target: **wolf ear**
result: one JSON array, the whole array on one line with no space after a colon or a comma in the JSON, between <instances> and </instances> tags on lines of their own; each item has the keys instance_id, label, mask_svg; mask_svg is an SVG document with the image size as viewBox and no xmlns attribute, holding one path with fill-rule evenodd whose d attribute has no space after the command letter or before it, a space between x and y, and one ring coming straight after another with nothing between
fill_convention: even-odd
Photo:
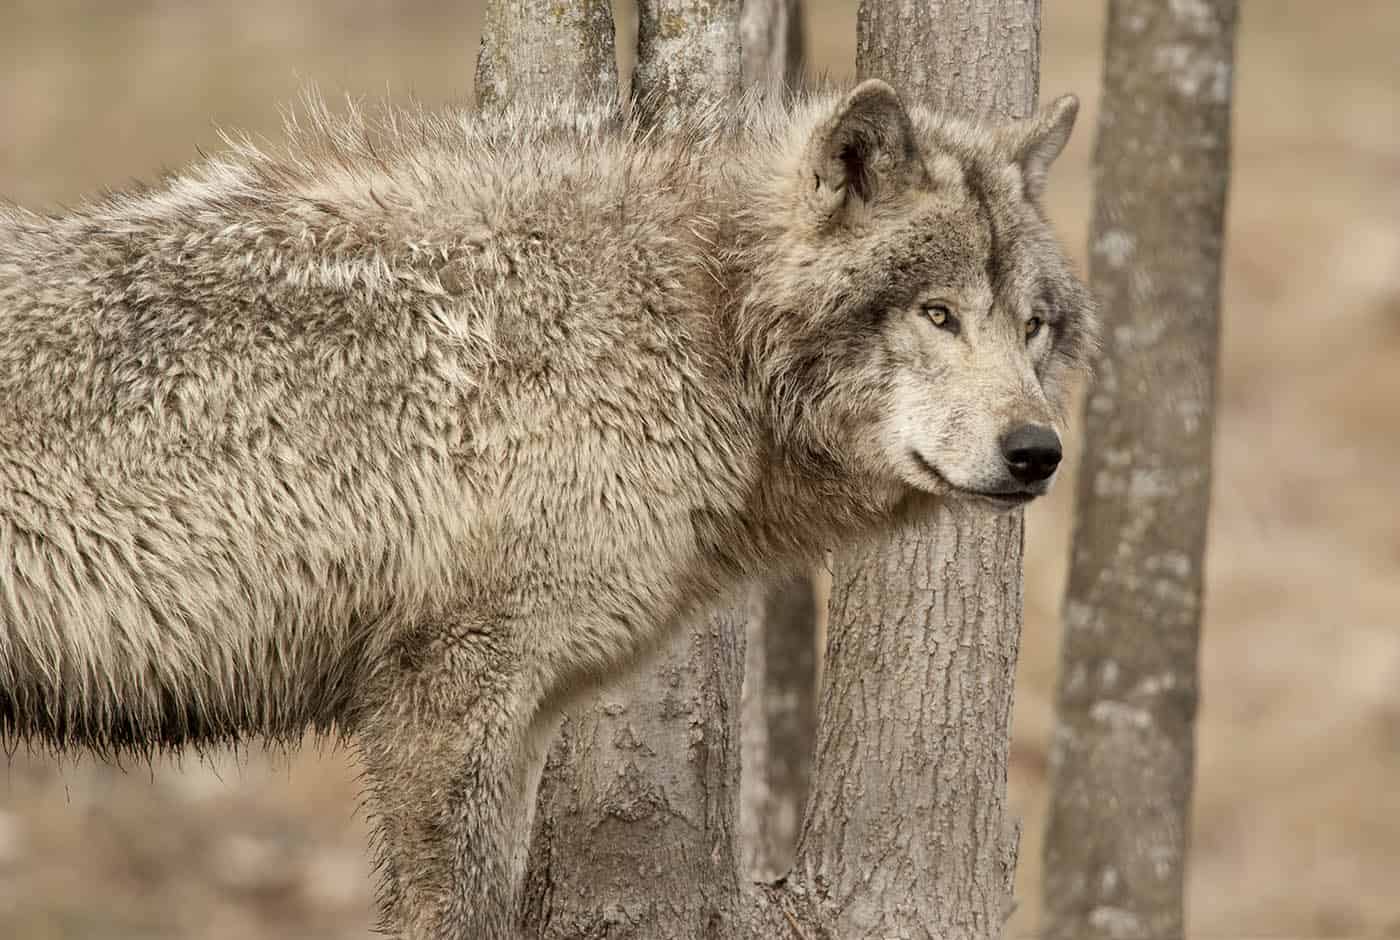
<instances>
[{"instance_id":1,"label":"wolf ear","mask_svg":"<svg viewBox=\"0 0 1400 940\"><path fill-rule=\"evenodd\" d=\"M1061 153L1069 139L1077 116L1079 101L1075 95L1067 94L1057 98L1031 118L1013 125L1011 147L1012 161L1020 167L1025 183L1025 195L1029 200L1038 201L1043 194L1049 169Z\"/></svg>"},{"instance_id":2,"label":"wolf ear","mask_svg":"<svg viewBox=\"0 0 1400 940\"><path fill-rule=\"evenodd\" d=\"M883 81L872 79L863 82L847 95L829 118L814 131L808 145L806 163L814 206L826 217L831 217L855 200L869 204L881 193L892 192L911 185L924 171L911 119L895 91Z\"/></svg>"}]
</instances>

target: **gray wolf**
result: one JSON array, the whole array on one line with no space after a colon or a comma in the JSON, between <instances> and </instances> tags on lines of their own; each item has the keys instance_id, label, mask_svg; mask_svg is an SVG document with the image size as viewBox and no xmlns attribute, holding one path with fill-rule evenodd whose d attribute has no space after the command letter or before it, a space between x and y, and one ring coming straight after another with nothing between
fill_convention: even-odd
<instances>
[{"instance_id":1,"label":"gray wolf","mask_svg":"<svg viewBox=\"0 0 1400 940\"><path fill-rule=\"evenodd\" d=\"M875 81L782 104L738 103L647 134L613 105L572 101L499 113L332 118L314 107L275 154L244 143L160 183L55 215L0 208L0 734L6 742L113 753L299 737L308 729L350 737L362 752L382 863L384 927L403 939L507 937L533 776L555 717L572 698L617 674L746 577L810 561L828 547L885 531L949 498L1012 507L1043 493L1057 465L1065 383L1091 346L1093 309L1038 208L1047 170L1068 138L1077 106L1066 97L1027 121L994 127L906 106L887 85Z\"/></svg>"}]
</instances>

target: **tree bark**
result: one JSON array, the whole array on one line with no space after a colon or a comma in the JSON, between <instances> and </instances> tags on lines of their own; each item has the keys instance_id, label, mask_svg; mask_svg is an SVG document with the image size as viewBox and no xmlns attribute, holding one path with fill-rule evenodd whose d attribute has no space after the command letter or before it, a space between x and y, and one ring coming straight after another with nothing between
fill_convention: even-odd
<instances>
[{"instance_id":1,"label":"tree bark","mask_svg":"<svg viewBox=\"0 0 1400 940\"><path fill-rule=\"evenodd\" d=\"M494 0L485 4L482 36L476 72L475 89L479 107L498 107L511 100L543 99L569 89L582 95L615 98L618 90L613 19L609 0L573 0L565 4L554 0Z\"/></svg>"},{"instance_id":2,"label":"tree bark","mask_svg":"<svg viewBox=\"0 0 1400 940\"><path fill-rule=\"evenodd\" d=\"M637 64L633 74L633 90L647 118L660 119L681 114L688 109L710 106L739 89L741 40L739 26L742 0L640 0L637 6L638 18Z\"/></svg>"},{"instance_id":3,"label":"tree bark","mask_svg":"<svg viewBox=\"0 0 1400 940\"><path fill-rule=\"evenodd\" d=\"M568 717L542 777L521 918L526 936L542 938L607 938L611 940L709 940L733 935L740 895L736 819L739 790L738 722L743 662L743 609L721 613L681 635L652 664L603 692L596 701ZM739 0L643 0L638 7L639 43L633 86L646 120L666 121L684 109L708 106L735 92L739 81Z\"/></svg>"},{"instance_id":4,"label":"tree bark","mask_svg":"<svg viewBox=\"0 0 1400 940\"><path fill-rule=\"evenodd\" d=\"M815 775L799 853L798 869L822 898L822 908L840 938L994 938L1010 912L1018 833L1004 822L1010 695L1020 623L1022 535L1019 519L992 520L978 512L961 509L940 514L935 526L902 532L886 544L871 546L842 558L837 569Z\"/></svg>"},{"instance_id":5,"label":"tree bark","mask_svg":"<svg viewBox=\"0 0 1400 940\"><path fill-rule=\"evenodd\" d=\"M1085 411L1086 443L1080 475L1051 771L1051 802L1044 856L1044 935L1052 940L1165 940L1184 936L1184 886L1198 688L1197 667L1217 364L1223 227L1227 189L1236 0L1203 0L1166 4L1150 0L1111 0L1106 40L1104 95L1094 162L1097 186L1091 238L1091 284L1104 306L1105 342Z\"/></svg>"},{"instance_id":6,"label":"tree bark","mask_svg":"<svg viewBox=\"0 0 1400 940\"><path fill-rule=\"evenodd\" d=\"M742 660L741 624L719 615L680 638L656 663L607 689L597 701L569 715L549 759L540 790L523 907L525 936L543 938L607 938L611 940L709 940L732 935L739 892L734 809L738 792L737 723Z\"/></svg>"},{"instance_id":7,"label":"tree bark","mask_svg":"<svg viewBox=\"0 0 1400 940\"><path fill-rule=\"evenodd\" d=\"M809 792L816 733L817 634L819 615L816 589L811 575L802 572L755 590L747 622L746 660L744 669L741 730L742 765L740 819L742 870L747 878L771 883L785 874L793 863L803 809Z\"/></svg>"},{"instance_id":8,"label":"tree bark","mask_svg":"<svg viewBox=\"0 0 1400 940\"><path fill-rule=\"evenodd\" d=\"M1020 512L996 516L971 508L947 508L930 524L898 533L885 544L846 554L836 564L817 756L796 869L833 937L990 938L998 936L1010 911L1019 829L1004 818L1013 676L1021 625L1023 527ZM982 117L1005 119L1031 114L1038 89L1039 3L1034 0L862 0L858 21L858 73L884 79L913 99Z\"/></svg>"},{"instance_id":9,"label":"tree bark","mask_svg":"<svg viewBox=\"0 0 1400 940\"><path fill-rule=\"evenodd\" d=\"M801 83L805 69L805 30L802 0L744 0L741 22L742 59L741 73L744 84L778 91L797 88Z\"/></svg>"},{"instance_id":10,"label":"tree bark","mask_svg":"<svg viewBox=\"0 0 1400 940\"><path fill-rule=\"evenodd\" d=\"M1039 88L1040 0L860 0L857 28L857 68L861 77L881 78L928 106L985 117L1016 118L1028 116L1035 107Z\"/></svg>"},{"instance_id":11,"label":"tree bark","mask_svg":"<svg viewBox=\"0 0 1400 940\"><path fill-rule=\"evenodd\" d=\"M816 696L819 611L816 588L810 572L778 578L754 590L747 620L741 725L742 762L740 816L742 871L749 879L770 882L782 876L792 865L801 816L808 792L816 729ZM743 84L766 95L783 95L801 86L804 69L804 29L802 0L744 0L741 21Z\"/></svg>"}]
</instances>

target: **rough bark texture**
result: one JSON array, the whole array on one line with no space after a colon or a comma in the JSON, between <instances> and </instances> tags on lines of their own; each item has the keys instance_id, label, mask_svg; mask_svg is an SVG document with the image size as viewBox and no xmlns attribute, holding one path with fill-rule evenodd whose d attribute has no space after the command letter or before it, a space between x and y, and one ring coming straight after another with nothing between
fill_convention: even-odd
<instances>
[{"instance_id":1,"label":"rough bark texture","mask_svg":"<svg viewBox=\"0 0 1400 940\"><path fill-rule=\"evenodd\" d=\"M1022 528L1018 517L991 518L972 510L942 512L935 525L910 531L841 558L837 567L813 790L804 824L797 868L836 938L994 938L1010 913L1018 833L1003 821L1012 679L1020 627Z\"/></svg>"},{"instance_id":2,"label":"rough bark texture","mask_svg":"<svg viewBox=\"0 0 1400 940\"><path fill-rule=\"evenodd\" d=\"M933 523L837 560L813 789L795 868L831 935L847 940L883 938L992 938L998 936L1011 908L1018 831L1004 819L1013 676L1021 626L1023 522L1020 513L995 516L971 509L944 510ZM881 78L912 97L979 116L1020 117L1033 111L1038 83L1039 3L1034 0L864 0L858 16L858 74Z\"/></svg>"},{"instance_id":3,"label":"rough bark texture","mask_svg":"<svg viewBox=\"0 0 1400 940\"><path fill-rule=\"evenodd\" d=\"M633 92L655 118L711 104L740 87L740 20L741 0L639 0L637 60L633 76Z\"/></svg>"},{"instance_id":4,"label":"rough bark texture","mask_svg":"<svg viewBox=\"0 0 1400 940\"><path fill-rule=\"evenodd\" d=\"M1039 85L1040 0L860 0L857 31L857 63L860 76L881 78L929 105L983 116L1024 117L1035 107Z\"/></svg>"},{"instance_id":5,"label":"rough bark texture","mask_svg":"<svg viewBox=\"0 0 1400 940\"><path fill-rule=\"evenodd\" d=\"M609 0L494 0L485 4L481 46L478 58L475 84L478 106L495 107L513 99L552 96L570 88L589 95L616 97L618 88L612 11Z\"/></svg>"},{"instance_id":6,"label":"rough bark texture","mask_svg":"<svg viewBox=\"0 0 1400 940\"><path fill-rule=\"evenodd\" d=\"M738 698L742 653L737 643L743 626L720 615L681 638L657 662L605 691L594 704L577 710L566 721L543 774L522 913L527 937L661 940L729 937L739 896L734 808L738 791Z\"/></svg>"},{"instance_id":7,"label":"rough bark texture","mask_svg":"<svg viewBox=\"0 0 1400 940\"><path fill-rule=\"evenodd\" d=\"M1228 174L1235 0L1112 0L1107 34L1103 100L1095 158L1096 196L1091 241L1091 283L1104 307L1105 343L1085 410L1086 445L1080 474L1055 735L1051 756L1052 792L1044 861L1045 936L1054 940L1165 940L1184 936L1183 890L1193 766L1198 647L1209 492L1223 230Z\"/></svg>"},{"instance_id":8,"label":"rough bark texture","mask_svg":"<svg viewBox=\"0 0 1400 940\"><path fill-rule=\"evenodd\" d=\"M744 640L742 609L718 615L677 637L656 660L567 718L542 778L522 914L525 936L544 938L607 938L611 940L675 940L732 936L740 894L736 818L739 795L738 727ZM640 37L632 86L657 121L684 108L704 106L736 91L739 78L739 0L716 2L643 0L638 7Z\"/></svg>"}]
</instances>

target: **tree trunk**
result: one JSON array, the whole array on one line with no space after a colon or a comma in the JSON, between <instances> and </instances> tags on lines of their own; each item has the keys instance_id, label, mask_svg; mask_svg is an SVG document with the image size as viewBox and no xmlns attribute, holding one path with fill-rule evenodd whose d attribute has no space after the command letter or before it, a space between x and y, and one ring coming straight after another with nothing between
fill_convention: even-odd
<instances>
[{"instance_id":1,"label":"tree trunk","mask_svg":"<svg viewBox=\"0 0 1400 940\"><path fill-rule=\"evenodd\" d=\"M531 849L523 916L526 936L544 938L607 938L611 940L706 940L729 935L739 894L734 808L738 791L737 718L742 651L738 645L742 625L720 615L680 637L655 663L610 687L594 702L567 718L543 775Z\"/></svg>"},{"instance_id":2,"label":"tree trunk","mask_svg":"<svg viewBox=\"0 0 1400 940\"><path fill-rule=\"evenodd\" d=\"M1004 820L1012 681L1020 626L1022 529L1019 517L990 518L970 508L940 513L936 523L840 558L836 572L816 764L797 866L808 887L821 897L821 914L839 938L996 938L1010 912L1019 831Z\"/></svg>"},{"instance_id":3,"label":"tree trunk","mask_svg":"<svg viewBox=\"0 0 1400 940\"><path fill-rule=\"evenodd\" d=\"M837 560L817 755L796 868L813 922L840 940L871 938L992 938L999 935L1010 910L1019 831L1004 820L1013 676L1021 624L1023 527L1020 513L994 516L972 508L944 509L933 522ZM1033 111L1038 83L1039 3L1034 0L950 0L944 3L864 0L858 16L858 73L885 79L912 99L988 118L1024 117Z\"/></svg>"},{"instance_id":4,"label":"tree trunk","mask_svg":"<svg viewBox=\"0 0 1400 940\"><path fill-rule=\"evenodd\" d=\"M1104 306L1105 344L1085 410L1086 443L1080 475L1051 771L1051 800L1044 861L1045 935L1052 940L1165 940L1185 935L1183 896L1198 684L1197 663L1211 460L1223 228L1228 176L1235 0L1164 4L1153 0L1112 0L1107 32L1103 100L1095 158L1097 189L1091 239L1091 284Z\"/></svg>"},{"instance_id":5,"label":"tree trunk","mask_svg":"<svg viewBox=\"0 0 1400 940\"><path fill-rule=\"evenodd\" d=\"M817 629L819 616L816 588L810 575L802 572L755 590L748 618L741 721L742 784L740 814L742 870L746 878L770 883L784 875L793 863L801 816L809 791L816 732Z\"/></svg>"},{"instance_id":6,"label":"tree trunk","mask_svg":"<svg viewBox=\"0 0 1400 940\"><path fill-rule=\"evenodd\" d=\"M743 610L723 613L677 637L654 663L604 691L595 702L567 718L542 780L522 914L525 936L541 938L607 938L611 940L706 940L732 935L740 892L735 812L739 790L738 719L743 660ZM736 91L739 78L739 0L643 0L638 9L639 43L633 85L647 120L664 120L686 108L704 106Z\"/></svg>"},{"instance_id":7,"label":"tree trunk","mask_svg":"<svg viewBox=\"0 0 1400 940\"><path fill-rule=\"evenodd\" d=\"M479 107L497 107L511 100L539 99L571 90L583 95L615 98L618 88L612 11L608 0L572 0L568 4L550 0L494 0L485 4L481 46L478 58L475 87Z\"/></svg>"},{"instance_id":8,"label":"tree trunk","mask_svg":"<svg viewBox=\"0 0 1400 940\"><path fill-rule=\"evenodd\" d=\"M475 78L475 96L479 108L499 108L514 100L544 99L562 92L617 99L618 87L613 15L608 0L579 0L565 5L547 0L490 0L485 4L483 27ZM539 904L540 883L533 864L528 873L524 903L527 908ZM519 852L533 860L535 839L530 845L520 847ZM512 870L521 871L522 864L515 864ZM551 764L558 763L551 754Z\"/></svg>"},{"instance_id":9,"label":"tree trunk","mask_svg":"<svg viewBox=\"0 0 1400 940\"><path fill-rule=\"evenodd\" d=\"M633 75L633 89L648 118L659 118L711 104L738 90L740 79L740 29L741 0L640 0L637 6L638 18L637 62Z\"/></svg>"},{"instance_id":10,"label":"tree trunk","mask_svg":"<svg viewBox=\"0 0 1400 940\"><path fill-rule=\"evenodd\" d=\"M805 71L805 33L802 0L744 0L741 24L742 54L742 79L746 86L756 85L773 90L794 89L800 85Z\"/></svg>"},{"instance_id":11,"label":"tree trunk","mask_svg":"<svg viewBox=\"0 0 1400 940\"><path fill-rule=\"evenodd\" d=\"M809 784L816 729L816 691L819 618L816 587L809 573L781 577L754 590L748 617L741 720L741 751L742 763L740 817L742 871L747 878L774 882L790 868ZM743 84L769 95L782 95L801 86L804 69L804 26L801 0L745 0L741 18Z\"/></svg>"},{"instance_id":12,"label":"tree trunk","mask_svg":"<svg viewBox=\"0 0 1400 940\"><path fill-rule=\"evenodd\" d=\"M857 28L857 68L861 77L882 78L923 104L982 117L1015 118L1027 116L1034 109L1039 89L1040 0L860 0Z\"/></svg>"}]
</instances>

